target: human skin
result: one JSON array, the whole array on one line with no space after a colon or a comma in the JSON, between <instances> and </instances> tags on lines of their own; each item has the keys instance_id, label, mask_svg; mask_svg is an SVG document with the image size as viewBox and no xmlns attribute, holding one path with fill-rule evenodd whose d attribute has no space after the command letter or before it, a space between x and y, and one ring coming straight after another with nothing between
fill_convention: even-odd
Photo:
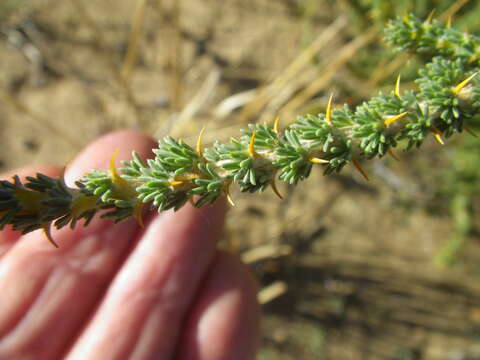
<instances>
[{"instance_id":1,"label":"human skin","mask_svg":"<svg viewBox=\"0 0 480 360\"><path fill-rule=\"evenodd\" d=\"M226 206L222 200L197 210L188 204L177 212L169 211L162 213L150 212L145 214L145 228L141 229L133 219L114 225L111 220L94 219L88 227L78 226L73 230L65 228L51 233L61 248L54 248L39 230L23 236L8 229L0 232L0 359L70 359L160 359L245 360L254 358L258 342L259 307L256 298L256 285L247 268L233 255L217 250L217 244L222 232ZM151 157L155 142L144 135L131 131L121 131L104 136L83 150L65 170L65 182L72 187L74 181L93 168L106 168L115 149L119 149L118 159L129 159L131 151L136 150L142 158ZM5 179L17 174L24 176L41 172L50 176L59 176L63 170L49 165L26 167L0 177Z\"/></svg>"}]
</instances>

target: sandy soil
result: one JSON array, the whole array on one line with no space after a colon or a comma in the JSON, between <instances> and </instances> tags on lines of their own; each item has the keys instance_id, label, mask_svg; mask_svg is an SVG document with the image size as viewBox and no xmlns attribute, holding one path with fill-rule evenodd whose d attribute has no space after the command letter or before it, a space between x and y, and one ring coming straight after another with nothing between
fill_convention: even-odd
<instances>
[{"instance_id":1,"label":"sandy soil","mask_svg":"<svg viewBox=\"0 0 480 360\"><path fill-rule=\"evenodd\" d=\"M298 188L280 186L286 200L280 201L270 192L256 196L233 193L238 206L230 212L224 246L243 254L264 245L288 247L290 256L272 256L250 264L263 287L282 281L288 288L287 292L264 306L263 343L259 359L480 359L480 299L478 231L462 252L460 265L452 268L440 268L433 260L450 236L453 227L445 211L431 211L437 207L434 184L451 150L429 142L424 152L400 155L402 161L382 160L366 168L374 180L367 182L350 168L342 175L325 179L318 170ZM342 5L325 3L312 17L299 16L299 1L245 0L185 0L178 14L173 1L148 1L135 63L127 71L128 82L121 81L136 3L126 0L96 0L94 8L83 1L31 0L2 23L3 35L0 44L0 128L0 171L35 162L65 164L86 144L103 133L125 127L139 128L156 137L170 133L190 141L203 125L207 125L207 141L224 140L236 135L247 119L256 120L262 116L233 110L226 116L218 116L218 105L228 96L270 84L304 50L308 41L320 34L338 17L345 16ZM347 22L297 77L302 88L330 70L338 50L352 38ZM340 64L325 85L326 89L337 89L341 101L356 102L371 90L348 66ZM290 98L303 88L287 89L277 95ZM261 106L261 114L268 118L269 113ZM329 94L317 93L321 101ZM330 67L319 66L324 60Z\"/></svg>"}]
</instances>

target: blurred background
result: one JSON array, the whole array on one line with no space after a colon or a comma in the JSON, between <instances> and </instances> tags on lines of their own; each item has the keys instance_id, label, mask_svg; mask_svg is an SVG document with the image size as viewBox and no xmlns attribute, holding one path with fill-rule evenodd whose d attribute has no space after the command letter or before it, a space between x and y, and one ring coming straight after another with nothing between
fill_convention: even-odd
<instances>
[{"instance_id":1,"label":"blurred background","mask_svg":"<svg viewBox=\"0 0 480 360\"><path fill-rule=\"evenodd\" d=\"M382 28L388 19L410 12L424 18L435 8L434 17L444 22L452 15L454 26L473 32L480 31L480 5L478 1L416 0L96 0L0 0L0 172L38 161L66 165L81 148L97 137L115 129L138 128L158 139L168 134L182 138L193 144L201 128L206 125L205 142L227 141L250 122L271 123L279 115L283 127L294 121L296 115L323 111L332 91L336 106L345 103L355 106L381 90L390 91L399 72L402 76L402 89L411 88L422 59L408 54L391 52L382 41ZM256 196L233 192L237 206L230 211L223 246L238 253L257 275L261 288L259 296L263 305L262 346L258 359L384 359L395 360L434 359L459 360L480 359L480 197L477 190L480 183L480 139L466 134L451 137L443 147L430 138L419 151L397 152L399 162L390 157L364 164L370 182L351 168L326 179L319 168L296 188L278 184L285 199L281 201L270 191ZM469 126L480 134L478 123Z\"/></svg>"}]
</instances>

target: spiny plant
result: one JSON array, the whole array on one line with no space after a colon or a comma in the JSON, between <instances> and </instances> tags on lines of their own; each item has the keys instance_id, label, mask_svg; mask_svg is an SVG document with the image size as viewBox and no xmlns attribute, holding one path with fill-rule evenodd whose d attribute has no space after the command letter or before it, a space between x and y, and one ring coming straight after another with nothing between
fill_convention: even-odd
<instances>
[{"instance_id":1,"label":"spiny plant","mask_svg":"<svg viewBox=\"0 0 480 360\"><path fill-rule=\"evenodd\" d=\"M407 150L421 145L430 133L443 145L446 138L468 129L468 123L475 120L480 108L480 90L476 76L479 69L480 51L480 37L456 29L432 19L422 21L411 14L390 22L385 29L385 40L399 51L412 51L429 57L430 61L418 73L417 84L419 89L400 92L400 75L393 90L376 96L354 108L347 105L333 110L331 95L325 113L301 116L281 132L277 118L272 125L252 124L242 131L242 135L224 144L216 142L211 148L203 148L201 131L195 149L181 140L165 137L154 151L155 157L144 162L134 151L132 160L123 162L123 167L116 170L113 157L109 170L94 170L76 182L77 188L66 187L63 178L52 178L39 173L22 183L17 175L10 181L0 181L0 230L7 225L24 233L43 228L52 243L56 246L49 232L52 223L57 229L68 225L73 229L82 218L86 226L98 211L105 210L101 217L112 218L117 222L133 216L141 223L141 208L147 203L160 212L172 208L177 210L189 201L198 207L211 203L224 193L231 204L230 187L235 182L243 192L261 192L270 186L277 195L281 197L275 185L276 178L293 185L308 177L314 165L322 166L326 175L339 172L344 166L351 163L367 178L359 163L364 159L381 158L400 145Z\"/></svg>"}]
</instances>

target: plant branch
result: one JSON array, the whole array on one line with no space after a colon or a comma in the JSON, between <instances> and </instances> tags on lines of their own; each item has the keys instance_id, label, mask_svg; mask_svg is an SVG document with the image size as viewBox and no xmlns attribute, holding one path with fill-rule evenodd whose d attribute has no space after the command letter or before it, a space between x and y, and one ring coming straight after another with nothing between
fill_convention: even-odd
<instances>
[{"instance_id":1,"label":"plant branch","mask_svg":"<svg viewBox=\"0 0 480 360\"><path fill-rule=\"evenodd\" d=\"M73 228L80 219L85 219L86 225L99 210L106 209L101 217L110 217L118 221L134 216L139 220L143 204L148 203L159 211L178 209L190 200L197 207L211 203L224 193L233 204L229 191L232 184L237 184L243 192L261 192L270 186L280 196L275 184L277 178L290 184L295 184L308 177L313 166L321 166L326 175L339 172L346 164L352 164L366 177L359 163L365 159L380 158L400 146L409 149L420 146L428 135L433 135L441 144L453 134L461 132L469 121L473 120L480 110L480 93L477 76L480 39L476 36L458 31L433 20L421 21L409 14L402 19L390 22L386 29L386 40L401 51L406 49L430 56L430 62L420 70L417 81L418 90L401 92L399 77L391 92L380 94L354 108L347 105L333 109L332 96L324 114L299 116L293 124L280 131L278 120L271 124L254 124L243 130L241 136L223 144L216 142L209 148L203 148L200 134L195 149L182 141L167 137L160 141L158 148L154 150L155 158L143 162L135 152L132 160L124 162L122 168L116 170L113 157L109 170L94 170L77 182L77 188L68 188L61 179L53 179L41 174L28 178L24 185L16 176L12 182L0 181L0 228L9 225L25 233L42 227L48 233L51 224L58 228L69 225Z\"/></svg>"}]
</instances>

